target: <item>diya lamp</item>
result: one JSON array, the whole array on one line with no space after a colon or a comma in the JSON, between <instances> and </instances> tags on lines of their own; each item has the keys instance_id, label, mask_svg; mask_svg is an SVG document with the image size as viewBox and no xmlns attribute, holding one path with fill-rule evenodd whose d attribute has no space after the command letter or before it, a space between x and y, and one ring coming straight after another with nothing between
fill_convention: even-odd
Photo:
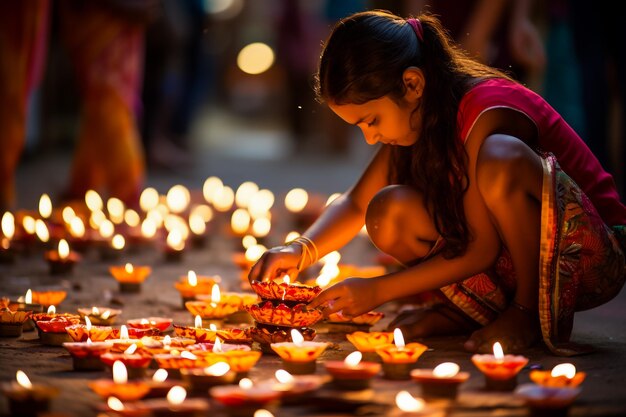
<instances>
[{"instance_id":1,"label":"diya lamp","mask_svg":"<svg viewBox=\"0 0 626 417\"><path fill-rule=\"evenodd\" d=\"M96 325L109 326L113 324L118 316L122 313L122 310L103 307L94 306L90 308L78 308L77 310L81 318L87 317L92 324Z\"/></svg>"},{"instance_id":2,"label":"diya lamp","mask_svg":"<svg viewBox=\"0 0 626 417\"><path fill-rule=\"evenodd\" d=\"M60 304L66 297L67 293L63 290L32 290L32 299L33 303L42 305L43 309L47 309L51 306L55 306Z\"/></svg>"},{"instance_id":3,"label":"diya lamp","mask_svg":"<svg viewBox=\"0 0 626 417\"><path fill-rule=\"evenodd\" d=\"M141 292L142 284L151 272L151 268L148 266L135 266L130 263L127 263L123 266L111 266L109 270L112 276L118 281L120 293L137 293Z\"/></svg>"},{"instance_id":4,"label":"diya lamp","mask_svg":"<svg viewBox=\"0 0 626 417\"><path fill-rule=\"evenodd\" d=\"M60 239L57 250L50 250L45 253L45 258L49 266L49 271L51 275L57 275L68 274L72 272L75 264L79 261L80 257L76 252L71 251L68 242L64 239Z\"/></svg>"},{"instance_id":5,"label":"diya lamp","mask_svg":"<svg viewBox=\"0 0 626 417\"><path fill-rule=\"evenodd\" d=\"M169 390L165 399L153 399L143 400L141 405L143 409L147 410L152 417L194 417L205 416L209 408L208 400L200 398L188 399L186 389L180 385L176 385Z\"/></svg>"},{"instance_id":6,"label":"diya lamp","mask_svg":"<svg viewBox=\"0 0 626 417\"><path fill-rule=\"evenodd\" d=\"M219 403L224 406L224 409L230 417L253 417L259 408L272 409L278 403L281 396L280 392L266 385L254 385L250 379L244 378L236 385L217 386L210 389L210 395Z\"/></svg>"},{"instance_id":7,"label":"diya lamp","mask_svg":"<svg viewBox=\"0 0 626 417\"><path fill-rule=\"evenodd\" d=\"M201 317L203 326L208 326L213 323L217 326L222 326L225 318L230 315L238 311L241 305L242 301L240 298L231 296L222 297L218 284L213 284L211 291L211 299L203 301L186 301L185 306L192 315Z\"/></svg>"},{"instance_id":8,"label":"diya lamp","mask_svg":"<svg viewBox=\"0 0 626 417\"><path fill-rule=\"evenodd\" d=\"M10 264L15 262L15 253L11 242L15 234L15 219L12 213L8 211L4 213L0 222L0 264Z\"/></svg>"},{"instance_id":9,"label":"diya lamp","mask_svg":"<svg viewBox=\"0 0 626 417\"><path fill-rule=\"evenodd\" d=\"M104 363L100 360L100 356L109 351L111 346L111 343L107 341L99 342L93 342L88 338L86 342L69 342L63 343L63 347L69 352L73 360L73 369L76 371L99 371L105 369Z\"/></svg>"},{"instance_id":10,"label":"diya lamp","mask_svg":"<svg viewBox=\"0 0 626 417\"><path fill-rule=\"evenodd\" d=\"M271 348L280 356L283 361L283 366L288 373L299 375L315 373L317 363L317 359L325 350L328 346L328 343L320 342L305 341L301 333L296 329L291 329L291 336L292 342L272 343Z\"/></svg>"},{"instance_id":11,"label":"diya lamp","mask_svg":"<svg viewBox=\"0 0 626 417\"><path fill-rule=\"evenodd\" d=\"M413 343L405 344L404 338L400 328L394 329L394 343L381 346L376 349L376 353L382 358L384 378L394 380L401 380L410 379L410 372L421 355L427 350L427 346L419 343Z\"/></svg>"},{"instance_id":12,"label":"diya lamp","mask_svg":"<svg viewBox=\"0 0 626 417\"><path fill-rule=\"evenodd\" d=\"M146 397L150 398L154 398L165 397L171 388L176 385L180 385L180 381L174 381L168 379L168 374L167 370L163 369L157 369L150 380L144 380L144 382L150 389Z\"/></svg>"},{"instance_id":13,"label":"diya lamp","mask_svg":"<svg viewBox=\"0 0 626 417\"><path fill-rule=\"evenodd\" d=\"M336 388L344 390L360 390L367 389L370 385L371 379L380 371L381 367L380 363L370 362L361 362L362 354L359 350L350 354L342 361L329 361L325 363L326 371L332 375L332 383Z\"/></svg>"},{"instance_id":14,"label":"diya lamp","mask_svg":"<svg viewBox=\"0 0 626 417\"><path fill-rule=\"evenodd\" d=\"M376 349L383 346L391 344L394 339L394 332L370 332L358 331L346 335L346 338L354 345L356 349L363 353L366 358L371 361L379 361L381 360L380 356L376 353Z\"/></svg>"},{"instance_id":15,"label":"diya lamp","mask_svg":"<svg viewBox=\"0 0 626 417\"><path fill-rule=\"evenodd\" d=\"M181 369L182 380L188 383L193 393L199 395L205 395L209 389L215 386L232 384L235 380L236 374L226 362L217 362L207 367L201 368L187 368Z\"/></svg>"},{"instance_id":16,"label":"diya lamp","mask_svg":"<svg viewBox=\"0 0 626 417\"><path fill-rule=\"evenodd\" d=\"M325 376L311 375L299 376L295 377L285 370L279 368L274 375L274 379L266 382L272 389L281 393L281 403L285 405L296 405L311 393L319 389L322 385L329 377Z\"/></svg>"},{"instance_id":17,"label":"diya lamp","mask_svg":"<svg viewBox=\"0 0 626 417\"><path fill-rule=\"evenodd\" d=\"M220 276L198 276L194 271L190 270L186 276L180 278L174 285L181 295L182 303L182 307L185 308L185 302L196 300L196 296L200 294L211 294L213 285L222 281Z\"/></svg>"},{"instance_id":18,"label":"diya lamp","mask_svg":"<svg viewBox=\"0 0 626 417\"><path fill-rule=\"evenodd\" d=\"M31 311L13 311L6 307L0 309L0 337L18 337L22 335L23 327L25 322L30 319Z\"/></svg>"},{"instance_id":19,"label":"diya lamp","mask_svg":"<svg viewBox=\"0 0 626 417\"><path fill-rule=\"evenodd\" d=\"M142 401L124 402L120 401L117 397L112 396L107 398L106 405L99 405L97 408L102 411L107 415L112 415L126 417L149 417L150 415L149 411L144 406Z\"/></svg>"},{"instance_id":20,"label":"diya lamp","mask_svg":"<svg viewBox=\"0 0 626 417\"><path fill-rule=\"evenodd\" d=\"M396 417L445 417L447 414L445 409L434 409L433 407L429 407L423 399L418 397L413 397L407 390L402 390L397 393L395 397L395 404L398 409L397 413L392 411L389 415Z\"/></svg>"},{"instance_id":21,"label":"diya lamp","mask_svg":"<svg viewBox=\"0 0 626 417\"><path fill-rule=\"evenodd\" d=\"M217 331L217 326L213 323L209 324L209 328L204 328L202 318L198 315L196 315L194 321L194 327L187 326L173 325L175 334L180 337L193 339L197 343L205 343L209 342L211 343L215 342Z\"/></svg>"},{"instance_id":22,"label":"diya lamp","mask_svg":"<svg viewBox=\"0 0 626 417\"><path fill-rule=\"evenodd\" d=\"M384 317L384 313L373 311L367 312L358 316L351 317L345 316L340 312L331 313L325 320L325 327L328 332L352 332L362 330L367 330L379 321Z\"/></svg>"},{"instance_id":23,"label":"diya lamp","mask_svg":"<svg viewBox=\"0 0 626 417\"><path fill-rule=\"evenodd\" d=\"M16 302L13 301L9 303L9 309L16 311L29 311L33 313L33 314L43 312L43 305L33 302L32 290L28 289L25 296L20 296ZM23 328L22 330L26 332L34 330L34 324L31 319L27 319L23 324Z\"/></svg>"},{"instance_id":24,"label":"diya lamp","mask_svg":"<svg viewBox=\"0 0 626 417\"><path fill-rule=\"evenodd\" d=\"M415 369L411 371L410 375L413 381L421 385L422 396L426 398L441 398L456 399L459 385L467 381L470 375L466 372L459 372L460 368L458 364L451 362L445 362L438 365L433 369Z\"/></svg>"},{"instance_id":25,"label":"diya lamp","mask_svg":"<svg viewBox=\"0 0 626 417\"><path fill-rule=\"evenodd\" d=\"M248 376L248 372L253 368L260 358L262 354L261 352L251 350L249 346L245 345L236 345L222 344L219 338L216 338L215 344L213 345L211 354L207 355L202 355L204 360L209 363L213 363L221 361L226 361L229 365L231 370L236 373L235 379L238 381Z\"/></svg>"},{"instance_id":26,"label":"diya lamp","mask_svg":"<svg viewBox=\"0 0 626 417\"><path fill-rule=\"evenodd\" d=\"M55 306L52 305L48 308L47 313L38 313L32 316L38 331L40 342L45 345L54 346L62 346L63 343L73 341L66 330L67 327L81 323L78 315L65 313L57 315Z\"/></svg>"},{"instance_id":27,"label":"diya lamp","mask_svg":"<svg viewBox=\"0 0 626 417\"><path fill-rule=\"evenodd\" d=\"M517 355L504 354L500 342L495 342L493 348L493 354L474 354L471 359L475 366L484 374L486 386L487 390L502 391L511 391L517 386L517 376L519 372L528 362L528 358Z\"/></svg>"},{"instance_id":28,"label":"diya lamp","mask_svg":"<svg viewBox=\"0 0 626 417\"><path fill-rule=\"evenodd\" d=\"M177 228L175 228L168 233L166 240L166 244L164 249L165 259L168 262L174 262L178 263L182 262L185 246L185 240L182 232Z\"/></svg>"},{"instance_id":29,"label":"diya lamp","mask_svg":"<svg viewBox=\"0 0 626 417\"><path fill-rule=\"evenodd\" d=\"M0 390L8 398L10 415L15 416L37 416L41 414L49 412L51 400L58 395L59 389L55 387L39 384L32 384L27 375L19 369L16 373L16 382L4 383L0 386Z\"/></svg>"},{"instance_id":30,"label":"diya lamp","mask_svg":"<svg viewBox=\"0 0 626 417\"><path fill-rule=\"evenodd\" d=\"M88 316L84 316L85 324L77 324L66 327L66 331L75 342L85 342L88 338L92 341L103 341L109 338L113 331L113 329L109 326L93 326Z\"/></svg>"},{"instance_id":31,"label":"diya lamp","mask_svg":"<svg viewBox=\"0 0 626 417\"><path fill-rule=\"evenodd\" d=\"M566 417L572 404L581 392L581 388L573 386L556 387L554 386L550 387L533 384L524 384L516 388L515 394L523 399L530 412L530 417Z\"/></svg>"},{"instance_id":32,"label":"diya lamp","mask_svg":"<svg viewBox=\"0 0 626 417\"><path fill-rule=\"evenodd\" d=\"M128 378L135 379L143 378L145 376L145 372L153 359L149 356L144 356L136 352L138 344L132 344L122 353L115 353L110 351L101 355L100 360L106 365L112 367L114 376L115 374L115 369L114 367L115 363L120 362L124 365L124 371Z\"/></svg>"},{"instance_id":33,"label":"diya lamp","mask_svg":"<svg viewBox=\"0 0 626 417\"><path fill-rule=\"evenodd\" d=\"M577 387L583 382L586 376L586 372L577 372L575 366L569 362L556 365L551 371L536 370L532 370L529 375L531 380L538 385L546 387L554 387L558 388L565 387Z\"/></svg>"},{"instance_id":34,"label":"diya lamp","mask_svg":"<svg viewBox=\"0 0 626 417\"><path fill-rule=\"evenodd\" d=\"M129 328L144 330L147 329L156 329L161 332L165 332L169 328L173 321L173 318L157 317L148 317L146 318L131 319L126 322Z\"/></svg>"},{"instance_id":35,"label":"diya lamp","mask_svg":"<svg viewBox=\"0 0 626 417\"><path fill-rule=\"evenodd\" d=\"M99 379L88 382L88 386L97 394L103 398L107 398L111 396L115 397L123 401L133 401L141 399L150 392L150 387L143 381L137 380L129 381L126 365L121 361L117 360L112 365L113 379Z\"/></svg>"},{"instance_id":36,"label":"diya lamp","mask_svg":"<svg viewBox=\"0 0 626 417\"><path fill-rule=\"evenodd\" d=\"M181 379L181 369L186 368L195 368L205 366L204 362L200 360L198 356L186 350L180 351L172 349L167 353L154 354L153 358L156 362L159 368L165 369L172 378Z\"/></svg>"}]
</instances>

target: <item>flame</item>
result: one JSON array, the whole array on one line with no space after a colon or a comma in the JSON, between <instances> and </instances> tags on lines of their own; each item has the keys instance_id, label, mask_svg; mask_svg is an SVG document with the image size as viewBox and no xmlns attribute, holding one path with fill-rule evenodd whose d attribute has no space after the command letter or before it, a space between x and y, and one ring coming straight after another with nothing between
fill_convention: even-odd
<instances>
[{"instance_id":1,"label":"flame","mask_svg":"<svg viewBox=\"0 0 626 417\"><path fill-rule=\"evenodd\" d=\"M288 233L285 238L284 243L286 243L290 242L294 240L301 235L299 233L295 231L292 231Z\"/></svg>"},{"instance_id":2,"label":"flame","mask_svg":"<svg viewBox=\"0 0 626 417\"><path fill-rule=\"evenodd\" d=\"M98 307L94 306L92 308L91 315L98 316L100 315L100 311L99 311Z\"/></svg>"},{"instance_id":3,"label":"flame","mask_svg":"<svg viewBox=\"0 0 626 417\"><path fill-rule=\"evenodd\" d=\"M196 287L198 282L196 273L192 270L189 270L187 276L187 281L188 285L192 287Z\"/></svg>"},{"instance_id":4,"label":"flame","mask_svg":"<svg viewBox=\"0 0 626 417\"><path fill-rule=\"evenodd\" d=\"M125 340L129 339L129 334L128 329L126 325L122 325L120 329L120 339Z\"/></svg>"},{"instance_id":5,"label":"flame","mask_svg":"<svg viewBox=\"0 0 626 417\"><path fill-rule=\"evenodd\" d=\"M159 201L159 194L157 190L151 187L148 187L142 191L139 201L140 207L142 211L147 212L153 209L158 205Z\"/></svg>"},{"instance_id":6,"label":"flame","mask_svg":"<svg viewBox=\"0 0 626 417\"><path fill-rule=\"evenodd\" d=\"M183 403L186 397L187 393L185 389L181 386L173 386L169 391L167 395L167 400L170 405L179 405Z\"/></svg>"},{"instance_id":7,"label":"flame","mask_svg":"<svg viewBox=\"0 0 626 417\"><path fill-rule=\"evenodd\" d=\"M94 344L93 343L90 338L89 336L86 342L87 346L88 345Z\"/></svg>"},{"instance_id":8,"label":"flame","mask_svg":"<svg viewBox=\"0 0 626 417\"><path fill-rule=\"evenodd\" d=\"M36 231L36 222L34 218L30 216L26 215L28 216L25 216L22 222L24 228L26 232L27 233L33 235Z\"/></svg>"},{"instance_id":9,"label":"flame","mask_svg":"<svg viewBox=\"0 0 626 417\"><path fill-rule=\"evenodd\" d=\"M445 362L440 364L433 369L433 375L438 378L449 378L453 377L458 374L460 368L458 364L451 362Z\"/></svg>"},{"instance_id":10,"label":"flame","mask_svg":"<svg viewBox=\"0 0 626 417\"><path fill-rule=\"evenodd\" d=\"M124 213L125 209L124 204L120 199L114 197L107 200L107 209L110 218L113 223L117 224L121 224L124 220Z\"/></svg>"},{"instance_id":11,"label":"flame","mask_svg":"<svg viewBox=\"0 0 626 417\"><path fill-rule=\"evenodd\" d=\"M246 260L250 262L256 262L263 254L267 249L262 245L256 244L251 246L246 250L245 255Z\"/></svg>"},{"instance_id":12,"label":"flame","mask_svg":"<svg viewBox=\"0 0 626 417\"><path fill-rule=\"evenodd\" d=\"M228 363L224 362L218 362L206 368L204 368L204 370L205 374L213 376L217 376L217 377L225 375L230 370L230 366Z\"/></svg>"},{"instance_id":13,"label":"flame","mask_svg":"<svg viewBox=\"0 0 626 417\"><path fill-rule=\"evenodd\" d=\"M134 354L137 349L137 344L133 343L124 351L124 354L126 354L130 355Z\"/></svg>"},{"instance_id":14,"label":"flame","mask_svg":"<svg viewBox=\"0 0 626 417\"><path fill-rule=\"evenodd\" d=\"M209 325L209 329L212 331L217 331L217 327L214 323L210 323Z\"/></svg>"},{"instance_id":15,"label":"flame","mask_svg":"<svg viewBox=\"0 0 626 417\"><path fill-rule=\"evenodd\" d=\"M418 412L424 409L426 403L420 398L415 398L408 391L404 391L404 390L397 393L395 400L397 406L401 411L406 412Z\"/></svg>"},{"instance_id":16,"label":"flame","mask_svg":"<svg viewBox=\"0 0 626 417\"><path fill-rule=\"evenodd\" d=\"M99 232L102 237L107 239L113 236L113 235L115 231L115 227L113 223L109 220L108 219L104 219L100 224L98 230L99 228Z\"/></svg>"},{"instance_id":17,"label":"flame","mask_svg":"<svg viewBox=\"0 0 626 417\"><path fill-rule=\"evenodd\" d=\"M89 317L86 316L84 317L86 329L88 332L91 330L92 325L90 320Z\"/></svg>"},{"instance_id":18,"label":"flame","mask_svg":"<svg viewBox=\"0 0 626 417\"><path fill-rule=\"evenodd\" d=\"M275 372L275 377L277 381L283 384L292 384L295 382L295 378L288 372L284 370L280 369Z\"/></svg>"},{"instance_id":19,"label":"flame","mask_svg":"<svg viewBox=\"0 0 626 417\"><path fill-rule=\"evenodd\" d=\"M405 347L405 343L404 338L402 332L399 328L395 328L397 329L394 329L394 342L396 346L398 349L402 349Z\"/></svg>"},{"instance_id":20,"label":"flame","mask_svg":"<svg viewBox=\"0 0 626 417\"><path fill-rule=\"evenodd\" d=\"M164 337L162 342L164 346L168 346L171 345L171 337L168 335L164 336Z\"/></svg>"},{"instance_id":21,"label":"flame","mask_svg":"<svg viewBox=\"0 0 626 417\"><path fill-rule=\"evenodd\" d=\"M500 343L499 342L495 342L493 346L493 350L494 356L497 361L503 361L504 357L504 355L502 347Z\"/></svg>"},{"instance_id":22,"label":"flame","mask_svg":"<svg viewBox=\"0 0 626 417\"><path fill-rule=\"evenodd\" d=\"M100 316L102 319L106 320L110 317L111 313L111 310L108 310L108 309L103 312L102 313Z\"/></svg>"},{"instance_id":23,"label":"flame","mask_svg":"<svg viewBox=\"0 0 626 417\"><path fill-rule=\"evenodd\" d=\"M242 247L245 249L247 249L252 246L258 243L255 237L251 235L245 235L242 239Z\"/></svg>"},{"instance_id":24,"label":"flame","mask_svg":"<svg viewBox=\"0 0 626 417\"><path fill-rule=\"evenodd\" d=\"M344 359L344 362L347 367L353 368L358 366L362 359L362 353L359 351L355 351L350 354Z\"/></svg>"},{"instance_id":25,"label":"flame","mask_svg":"<svg viewBox=\"0 0 626 417\"><path fill-rule=\"evenodd\" d=\"M259 409L255 411L253 417L274 417L274 415L269 411L265 409Z\"/></svg>"},{"instance_id":26,"label":"flame","mask_svg":"<svg viewBox=\"0 0 626 417\"><path fill-rule=\"evenodd\" d=\"M35 232L39 239L43 242L48 242L50 237L48 229L45 223L41 219L37 219L35 222Z\"/></svg>"},{"instance_id":27,"label":"flame","mask_svg":"<svg viewBox=\"0 0 626 417\"><path fill-rule=\"evenodd\" d=\"M50 197L46 194L45 193L41 195L39 202L39 212L42 218L49 218L52 212L52 203Z\"/></svg>"},{"instance_id":28,"label":"flame","mask_svg":"<svg viewBox=\"0 0 626 417\"><path fill-rule=\"evenodd\" d=\"M196 235L203 235L206 231L206 224L203 217L199 214L191 214L189 217L189 226L192 232Z\"/></svg>"},{"instance_id":29,"label":"flame","mask_svg":"<svg viewBox=\"0 0 626 417\"><path fill-rule=\"evenodd\" d=\"M268 235L271 229L271 223L270 219L266 217L261 217L263 218L258 218L253 222L252 227L252 234L257 237L264 237Z\"/></svg>"},{"instance_id":30,"label":"flame","mask_svg":"<svg viewBox=\"0 0 626 417\"><path fill-rule=\"evenodd\" d=\"M47 314L56 314L56 307L54 305L50 305L47 310Z\"/></svg>"},{"instance_id":31,"label":"flame","mask_svg":"<svg viewBox=\"0 0 626 417\"><path fill-rule=\"evenodd\" d=\"M214 203L216 199L221 193L224 185L221 179L215 176L211 176L206 179L203 184L203 196L208 203Z\"/></svg>"},{"instance_id":32,"label":"flame","mask_svg":"<svg viewBox=\"0 0 626 417\"><path fill-rule=\"evenodd\" d=\"M192 353L188 351L183 351L180 356L186 359L195 360L197 360L197 356Z\"/></svg>"},{"instance_id":33,"label":"flame","mask_svg":"<svg viewBox=\"0 0 626 417\"><path fill-rule=\"evenodd\" d=\"M290 280L291 280L289 275L285 275L283 278L283 283L288 284L286 285L290 285Z\"/></svg>"},{"instance_id":34,"label":"flame","mask_svg":"<svg viewBox=\"0 0 626 417\"><path fill-rule=\"evenodd\" d=\"M216 339L212 350L214 353L218 353L223 352L222 345L222 343L219 337L216 337Z\"/></svg>"},{"instance_id":35,"label":"flame","mask_svg":"<svg viewBox=\"0 0 626 417\"><path fill-rule=\"evenodd\" d=\"M113 236L112 241L112 247L116 250L122 250L125 246L125 239L121 234L117 234Z\"/></svg>"},{"instance_id":36,"label":"flame","mask_svg":"<svg viewBox=\"0 0 626 417\"><path fill-rule=\"evenodd\" d=\"M118 398L114 397L108 397L107 402L108 407L112 410L117 411L122 411L124 410L124 406L123 404Z\"/></svg>"},{"instance_id":37,"label":"flame","mask_svg":"<svg viewBox=\"0 0 626 417\"><path fill-rule=\"evenodd\" d=\"M58 247L58 251L60 259L67 259L69 255L70 251L69 245L67 241L65 239L61 239L59 242Z\"/></svg>"},{"instance_id":38,"label":"flame","mask_svg":"<svg viewBox=\"0 0 626 417\"><path fill-rule=\"evenodd\" d=\"M67 206L63 208L62 213L62 217L64 221L64 222L69 224L73 218L75 218L76 215L74 210L69 206Z\"/></svg>"},{"instance_id":39,"label":"flame","mask_svg":"<svg viewBox=\"0 0 626 417\"><path fill-rule=\"evenodd\" d=\"M295 346L299 347L303 345L304 341L304 339L301 333L296 329L292 329L291 332L291 339Z\"/></svg>"},{"instance_id":40,"label":"flame","mask_svg":"<svg viewBox=\"0 0 626 417\"><path fill-rule=\"evenodd\" d=\"M273 193L267 189L262 189L253 196L251 200L248 208L251 215L255 218L263 217L264 214L269 212L274 203L275 198Z\"/></svg>"},{"instance_id":41,"label":"flame","mask_svg":"<svg viewBox=\"0 0 626 417\"><path fill-rule=\"evenodd\" d=\"M259 190L258 184L250 181L246 181L241 184L237 189L235 196L235 202L238 207L247 208L249 205L250 201L253 197Z\"/></svg>"},{"instance_id":42,"label":"flame","mask_svg":"<svg viewBox=\"0 0 626 417\"><path fill-rule=\"evenodd\" d=\"M18 384L24 388L28 389L32 389L32 384L30 380L26 374L23 371L19 370L16 373L16 379Z\"/></svg>"},{"instance_id":43,"label":"flame","mask_svg":"<svg viewBox=\"0 0 626 417\"><path fill-rule=\"evenodd\" d=\"M122 361L116 360L113 365L112 369L113 377L113 381L117 384L126 384L128 381L128 375L126 367Z\"/></svg>"},{"instance_id":44,"label":"flame","mask_svg":"<svg viewBox=\"0 0 626 417\"><path fill-rule=\"evenodd\" d=\"M307 191L301 188L294 188L288 192L285 198L285 206L289 211L294 213L302 211L306 206L308 202L309 197Z\"/></svg>"},{"instance_id":45,"label":"flame","mask_svg":"<svg viewBox=\"0 0 626 417\"><path fill-rule=\"evenodd\" d=\"M28 289L25 296L24 301L27 304L32 304L32 290L30 289Z\"/></svg>"},{"instance_id":46,"label":"flame","mask_svg":"<svg viewBox=\"0 0 626 417\"><path fill-rule=\"evenodd\" d=\"M88 190L85 195L85 202L88 208L92 211L98 211L102 210L103 206L103 201L99 194L96 191L92 190Z\"/></svg>"},{"instance_id":47,"label":"flame","mask_svg":"<svg viewBox=\"0 0 626 417\"><path fill-rule=\"evenodd\" d=\"M194 321L194 327L197 328L202 328L202 318L198 315L196 315Z\"/></svg>"},{"instance_id":48,"label":"flame","mask_svg":"<svg viewBox=\"0 0 626 417\"><path fill-rule=\"evenodd\" d=\"M134 268L132 264L130 263L126 263L124 268L126 273L128 274L132 274L134 272Z\"/></svg>"},{"instance_id":49,"label":"flame","mask_svg":"<svg viewBox=\"0 0 626 417\"><path fill-rule=\"evenodd\" d=\"M557 365L552 369L551 374L552 377L564 376L569 379L573 379L576 374L576 369L574 365L570 363L563 363Z\"/></svg>"},{"instance_id":50,"label":"flame","mask_svg":"<svg viewBox=\"0 0 626 417\"><path fill-rule=\"evenodd\" d=\"M182 232L177 228L168 233L166 241L169 247L170 247L174 250L180 251L184 249L185 244Z\"/></svg>"},{"instance_id":51,"label":"flame","mask_svg":"<svg viewBox=\"0 0 626 417\"><path fill-rule=\"evenodd\" d=\"M163 369L158 369L154 374L152 378L153 381L158 382L162 382L166 380L168 376L168 374L167 370Z\"/></svg>"},{"instance_id":52,"label":"flame","mask_svg":"<svg viewBox=\"0 0 626 417\"><path fill-rule=\"evenodd\" d=\"M152 219L146 218L141 224L141 232L143 237L147 239L155 236L157 231L157 224Z\"/></svg>"},{"instance_id":53,"label":"flame","mask_svg":"<svg viewBox=\"0 0 626 417\"><path fill-rule=\"evenodd\" d=\"M233 212L231 219L231 227L234 233L240 235L246 233L250 226L250 222L251 220L250 215L247 210L240 208Z\"/></svg>"},{"instance_id":54,"label":"flame","mask_svg":"<svg viewBox=\"0 0 626 417\"><path fill-rule=\"evenodd\" d=\"M70 234L74 237L80 238L84 236L85 234L85 227L83 222L80 217L76 217L72 218L69 224L70 232Z\"/></svg>"},{"instance_id":55,"label":"flame","mask_svg":"<svg viewBox=\"0 0 626 417\"><path fill-rule=\"evenodd\" d=\"M213 284L211 294L211 299L212 303L219 303L221 298L221 294L220 292L219 285L217 284Z\"/></svg>"},{"instance_id":56,"label":"flame","mask_svg":"<svg viewBox=\"0 0 626 417\"><path fill-rule=\"evenodd\" d=\"M127 209L124 214L124 220L129 226L134 228L134 227L138 226L141 220L141 219L139 215L135 210L131 209Z\"/></svg>"},{"instance_id":57,"label":"flame","mask_svg":"<svg viewBox=\"0 0 626 417\"><path fill-rule=\"evenodd\" d=\"M167 205L171 212L176 213L180 213L186 210L190 202L190 193L188 189L182 185L175 185L168 190L166 197L166 201Z\"/></svg>"},{"instance_id":58,"label":"flame","mask_svg":"<svg viewBox=\"0 0 626 417\"><path fill-rule=\"evenodd\" d=\"M15 230L15 220L13 214L9 212L5 212L2 217L1 224L1 229L2 233L6 238L10 239L14 236Z\"/></svg>"},{"instance_id":59,"label":"flame","mask_svg":"<svg viewBox=\"0 0 626 417\"><path fill-rule=\"evenodd\" d=\"M242 378L239 382L239 387L242 389L247 390L252 388L253 387L253 383L251 379L247 378Z\"/></svg>"}]
</instances>

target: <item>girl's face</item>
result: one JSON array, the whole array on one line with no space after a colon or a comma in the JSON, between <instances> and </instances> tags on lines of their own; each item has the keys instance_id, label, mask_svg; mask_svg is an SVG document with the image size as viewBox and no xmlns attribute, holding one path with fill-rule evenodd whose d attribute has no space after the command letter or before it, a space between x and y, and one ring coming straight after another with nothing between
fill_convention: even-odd
<instances>
[{"instance_id":1,"label":"girl's face","mask_svg":"<svg viewBox=\"0 0 626 417\"><path fill-rule=\"evenodd\" d=\"M387 96L383 96L382 98L371 100L363 104L343 104L329 103L330 109L342 119L348 123L358 126L363 132L366 142L371 145L379 143L402 146L412 146L416 141L421 122L419 120L418 111L414 115L413 110L417 107L417 102L403 98L398 102Z\"/></svg>"}]
</instances>

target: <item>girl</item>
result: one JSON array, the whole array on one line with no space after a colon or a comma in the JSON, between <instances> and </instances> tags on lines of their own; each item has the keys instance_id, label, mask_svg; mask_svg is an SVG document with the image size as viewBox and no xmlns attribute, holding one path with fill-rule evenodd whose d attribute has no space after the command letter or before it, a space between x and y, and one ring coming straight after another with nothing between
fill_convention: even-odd
<instances>
[{"instance_id":1,"label":"girl","mask_svg":"<svg viewBox=\"0 0 626 417\"><path fill-rule=\"evenodd\" d=\"M591 308L612 299L621 289L625 280L624 233L626 209L619 200L612 177L606 173L592 153L565 121L540 97L496 70L474 62L452 45L436 18L426 15L406 20L386 12L373 11L355 14L337 23L324 47L317 76L317 93L341 119L362 129L367 144L382 146L355 185L329 206L302 237L285 246L268 250L250 272L250 280L271 279L293 269L303 269L325 254L347 244L365 224L373 244L405 265L406 269L375 278L349 278L323 291L309 306L324 308L325 315L338 311L353 317L402 296L433 291L439 299L438 308L399 315L389 327L400 327L408 338L475 330L464 346L471 351L489 351L496 339L510 351L522 351L541 337L554 354L580 353L580 346L569 343L574 311Z\"/></svg>"}]
</instances>

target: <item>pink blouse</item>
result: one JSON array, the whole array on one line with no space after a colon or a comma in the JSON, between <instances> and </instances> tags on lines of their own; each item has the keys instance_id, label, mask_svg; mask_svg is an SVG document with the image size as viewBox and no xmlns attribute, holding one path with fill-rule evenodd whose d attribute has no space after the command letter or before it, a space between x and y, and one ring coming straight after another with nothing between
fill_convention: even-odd
<instances>
[{"instance_id":1,"label":"pink blouse","mask_svg":"<svg viewBox=\"0 0 626 417\"><path fill-rule=\"evenodd\" d=\"M521 112L534 122L538 130L539 150L554 154L561 167L581 188L592 202L603 220L609 226L626 224L626 208L620 201L612 176L604 170L598 160L584 142L556 111L539 95L519 84L505 79L490 79L476 85L461 100L457 117L461 138L465 141L479 116L485 111L496 108L508 108Z\"/></svg>"}]
</instances>

